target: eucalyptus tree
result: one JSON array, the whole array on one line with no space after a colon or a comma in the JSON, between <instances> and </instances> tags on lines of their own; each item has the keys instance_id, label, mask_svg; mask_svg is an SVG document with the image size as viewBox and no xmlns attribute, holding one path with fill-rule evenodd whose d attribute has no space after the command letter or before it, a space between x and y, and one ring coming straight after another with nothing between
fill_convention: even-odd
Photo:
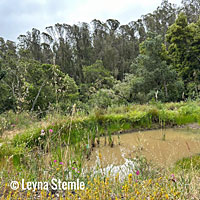
<instances>
[{"instance_id":1,"label":"eucalyptus tree","mask_svg":"<svg viewBox=\"0 0 200 200\"><path fill-rule=\"evenodd\" d=\"M54 55L52 49L53 38L48 34L44 32L43 32L41 36L43 40L42 44L41 42L42 58L42 63L53 64L54 62L53 57L54 59Z\"/></svg>"},{"instance_id":2,"label":"eucalyptus tree","mask_svg":"<svg viewBox=\"0 0 200 200\"><path fill-rule=\"evenodd\" d=\"M63 72L67 73L73 77L77 82L81 82L83 77L82 73L82 69L83 65L87 65L92 63L91 61L93 58L93 50L92 46L90 33L88 24L87 23L83 23L79 25L74 25L72 26L64 24L62 27L64 28L63 31L65 31L65 36L64 38L60 37L60 41L55 46L55 48L57 52L57 58L61 58L61 63L64 63L64 67L68 69ZM57 63L62 66L60 63L56 62ZM58 29L61 30L63 29Z\"/></svg>"},{"instance_id":3,"label":"eucalyptus tree","mask_svg":"<svg viewBox=\"0 0 200 200\"><path fill-rule=\"evenodd\" d=\"M185 13L187 17L189 23L194 22L195 22L199 19L200 13L200 1L198 0L182 0L182 8L181 6L180 11Z\"/></svg>"},{"instance_id":4,"label":"eucalyptus tree","mask_svg":"<svg viewBox=\"0 0 200 200\"><path fill-rule=\"evenodd\" d=\"M104 64L105 68L109 67L108 61L106 56L105 49L108 49L108 46L110 46L110 43L111 41L109 37L109 28L107 23L102 22L99 20L94 19L91 23L92 23L93 30L92 37L92 42L94 50L94 56L95 60L102 60Z\"/></svg>"},{"instance_id":5,"label":"eucalyptus tree","mask_svg":"<svg viewBox=\"0 0 200 200\"><path fill-rule=\"evenodd\" d=\"M146 38L146 33L145 26L142 19L138 19L138 20L132 23L135 28L135 29L137 32L138 38L140 43L144 41Z\"/></svg>"},{"instance_id":6,"label":"eucalyptus tree","mask_svg":"<svg viewBox=\"0 0 200 200\"><path fill-rule=\"evenodd\" d=\"M42 61L42 57L41 42L41 36L40 31L34 28L33 28L31 32L29 30L26 35L21 35L18 37L19 43L18 45L19 53L21 57L25 57L31 59L37 60L38 61Z\"/></svg>"},{"instance_id":7,"label":"eucalyptus tree","mask_svg":"<svg viewBox=\"0 0 200 200\"><path fill-rule=\"evenodd\" d=\"M94 56L95 60L102 60L104 53L104 47L106 44L107 30L108 29L107 25L99 20L95 19L91 21L93 31L92 34L92 45L94 49Z\"/></svg>"},{"instance_id":8,"label":"eucalyptus tree","mask_svg":"<svg viewBox=\"0 0 200 200\"><path fill-rule=\"evenodd\" d=\"M161 4L156 10L151 13L145 14L147 15L142 16L143 22L145 26L146 31L149 32L154 32L160 35L162 35L164 41L164 38L169 26L173 24L175 22L177 11L177 9L175 5L168 2L170 1L166 0L163 0Z\"/></svg>"},{"instance_id":9,"label":"eucalyptus tree","mask_svg":"<svg viewBox=\"0 0 200 200\"><path fill-rule=\"evenodd\" d=\"M47 55L51 55L51 59L53 64L56 64L60 66L62 71L65 73L70 74L68 75L73 76L73 55L69 38L69 34L71 26L70 26L66 24L60 24L58 23L53 26L46 27L46 32L43 33L43 36L45 43L44 42L47 52L46 50Z\"/></svg>"},{"instance_id":10,"label":"eucalyptus tree","mask_svg":"<svg viewBox=\"0 0 200 200\"><path fill-rule=\"evenodd\" d=\"M118 77L119 81L123 79L125 74L130 72L130 66L134 59L138 56L139 52L139 41L136 35L136 31L132 26L128 25L121 25L119 28L119 32L117 42L117 47L116 47L119 53L118 66L119 73Z\"/></svg>"}]
</instances>

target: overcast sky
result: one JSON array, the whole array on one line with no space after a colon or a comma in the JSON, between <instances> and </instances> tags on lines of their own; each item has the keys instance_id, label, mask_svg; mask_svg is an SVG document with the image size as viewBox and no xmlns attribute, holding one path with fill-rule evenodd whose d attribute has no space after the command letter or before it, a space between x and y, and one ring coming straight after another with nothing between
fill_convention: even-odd
<instances>
[{"instance_id":1,"label":"overcast sky","mask_svg":"<svg viewBox=\"0 0 200 200\"><path fill-rule=\"evenodd\" d=\"M45 27L59 23L75 24L79 22L85 22L90 23L94 19L98 19L104 21L110 18L119 20L121 24L125 24L131 21L136 20L142 15L146 14L153 11L161 4L162 0L0 0L0 37L7 39L16 41L18 36L25 33L33 28L36 28L43 31ZM169 0L170 3L174 3L180 5L181 0Z\"/></svg>"}]
</instances>

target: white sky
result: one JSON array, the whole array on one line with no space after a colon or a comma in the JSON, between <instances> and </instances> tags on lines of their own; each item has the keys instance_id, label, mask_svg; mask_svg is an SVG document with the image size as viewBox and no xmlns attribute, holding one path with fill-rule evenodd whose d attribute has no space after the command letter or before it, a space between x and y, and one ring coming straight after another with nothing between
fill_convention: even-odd
<instances>
[{"instance_id":1,"label":"white sky","mask_svg":"<svg viewBox=\"0 0 200 200\"><path fill-rule=\"evenodd\" d=\"M94 19L98 19L102 21L105 21L110 18L119 20L121 24L127 24L128 22L136 20L141 17L141 16L153 11L161 4L162 0L100 0L43 0L0 0L0 37L7 39L16 41L17 37L21 34L24 34L34 28L41 30L48 26L53 25L57 23L76 24L79 22L85 22L90 23ZM181 4L181 0L169 0L169 2L179 5Z\"/></svg>"}]
</instances>

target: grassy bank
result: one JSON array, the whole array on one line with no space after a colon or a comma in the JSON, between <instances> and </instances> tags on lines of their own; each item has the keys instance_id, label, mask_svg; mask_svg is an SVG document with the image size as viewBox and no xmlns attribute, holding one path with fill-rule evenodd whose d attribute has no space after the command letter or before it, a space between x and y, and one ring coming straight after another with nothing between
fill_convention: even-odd
<instances>
[{"instance_id":1,"label":"grassy bank","mask_svg":"<svg viewBox=\"0 0 200 200\"><path fill-rule=\"evenodd\" d=\"M141 130L159 128L163 128L190 123L200 123L200 103L196 102L191 102L187 103L175 103L161 104L157 103L150 105L137 105L117 107L106 110L96 110L89 115L80 117L75 113L71 116L63 116L58 119L51 120L51 122L47 123L45 127L39 126L34 127L34 123L31 128L27 128L24 132L20 132L9 141L9 149L7 152L8 147L3 144L0 151L0 155L12 155L15 148L22 147L33 148L31 147L39 146L43 148L46 144L47 140L51 143L57 143L59 139L62 141L62 145L71 144L75 144L80 142L89 143L94 143L93 139L103 136L109 136L113 134L118 134L130 130ZM40 134L42 129L45 134ZM48 131L52 129L52 132Z\"/></svg>"}]
</instances>

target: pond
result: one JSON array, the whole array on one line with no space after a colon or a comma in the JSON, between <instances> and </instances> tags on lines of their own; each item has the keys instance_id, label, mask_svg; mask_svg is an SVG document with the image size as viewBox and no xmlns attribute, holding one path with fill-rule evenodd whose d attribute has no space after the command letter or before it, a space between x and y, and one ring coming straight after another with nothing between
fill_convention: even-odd
<instances>
[{"instance_id":1,"label":"pond","mask_svg":"<svg viewBox=\"0 0 200 200\"><path fill-rule=\"evenodd\" d=\"M121 166L127 163L127 160L129 160L141 155L146 156L147 160L161 167L168 167L172 165L181 158L191 156L200 153L200 130L174 129L167 129L163 130L152 130L140 132L135 132L131 133L112 136L114 142L114 146L112 148L105 144L105 138L100 138L100 146L94 148L90 156L90 160L85 163L85 167L88 168L95 167L99 162L99 155L102 155L101 162L101 166L105 168L106 167L111 165L114 166Z\"/></svg>"}]
</instances>

